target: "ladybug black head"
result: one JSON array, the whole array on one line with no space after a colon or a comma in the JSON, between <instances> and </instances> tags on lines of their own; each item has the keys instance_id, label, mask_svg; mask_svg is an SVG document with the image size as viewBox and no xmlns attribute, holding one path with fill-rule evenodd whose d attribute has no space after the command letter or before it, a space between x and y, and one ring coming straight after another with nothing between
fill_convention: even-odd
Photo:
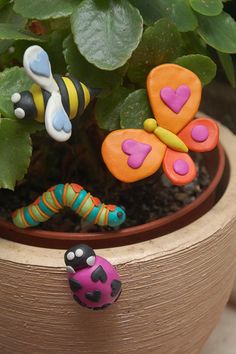
<instances>
[{"instance_id":1,"label":"ladybug black head","mask_svg":"<svg viewBox=\"0 0 236 354\"><path fill-rule=\"evenodd\" d=\"M66 265L69 272L75 272L79 270L84 268L91 267L95 264L96 256L95 252L94 251L90 246L84 244L80 244L75 246L74 246L67 250L64 256L64 260Z\"/></svg>"}]
</instances>

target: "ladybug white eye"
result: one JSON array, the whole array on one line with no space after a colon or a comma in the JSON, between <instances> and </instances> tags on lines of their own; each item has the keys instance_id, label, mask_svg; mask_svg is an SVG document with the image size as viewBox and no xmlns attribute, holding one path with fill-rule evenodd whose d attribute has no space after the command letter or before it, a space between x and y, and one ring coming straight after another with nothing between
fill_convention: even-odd
<instances>
[{"instance_id":1,"label":"ladybug white eye","mask_svg":"<svg viewBox=\"0 0 236 354\"><path fill-rule=\"evenodd\" d=\"M76 257L75 256L74 252L69 252L66 257L67 257L67 260L71 261L72 260Z\"/></svg>"},{"instance_id":2,"label":"ladybug white eye","mask_svg":"<svg viewBox=\"0 0 236 354\"><path fill-rule=\"evenodd\" d=\"M86 261L87 264L92 267L95 263L95 259L96 261L95 256L91 256L89 257L88 258Z\"/></svg>"},{"instance_id":3,"label":"ladybug white eye","mask_svg":"<svg viewBox=\"0 0 236 354\"><path fill-rule=\"evenodd\" d=\"M75 274L75 269L74 271L73 267L69 266L66 266L67 272L71 274Z\"/></svg>"},{"instance_id":4,"label":"ladybug white eye","mask_svg":"<svg viewBox=\"0 0 236 354\"><path fill-rule=\"evenodd\" d=\"M83 255L83 250L81 249L77 249L75 252L76 257L82 257Z\"/></svg>"}]
</instances>

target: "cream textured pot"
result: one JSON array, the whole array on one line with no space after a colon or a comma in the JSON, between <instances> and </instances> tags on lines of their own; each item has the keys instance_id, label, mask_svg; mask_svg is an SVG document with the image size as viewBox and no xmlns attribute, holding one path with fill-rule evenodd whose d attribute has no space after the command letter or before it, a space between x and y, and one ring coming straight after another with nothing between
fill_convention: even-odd
<instances>
[{"instance_id":1,"label":"cream textured pot","mask_svg":"<svg viewBox=\"0 0 236 354\"><path fill-rule=\"evenodd\" d=\"M236 278L234 284L230 299L231 303L235 305L236 307ZM235 231L235 235L236 237L236 233Z\"/></svg>"},{"instance_id":2,"label":"cream textured pot","mask_svg":"<svg viewBox=\"0 0 236 354\"><path fill-rule=\"evenodd\" d=\"M224 195L208 213L189 225L168 235L144 242L115 248L98 250L98 254L107 258L112 263L117 266L123 281L123 292L118 302L104 311L93 312L81 307L73 301L68 286L63 261L64 250L39 248L16 243L0 238L0 352L6 354L24 354L28 353L39 354L64 354L68 353L91 354L135 354L141 352L159 354L197 354L215 326L230 295L236 270L236 239L235 235L236 217L236 139L230 131L221 126L221 141L227 153L231 169L229 183Z\"/></svg>"}]
</instances>

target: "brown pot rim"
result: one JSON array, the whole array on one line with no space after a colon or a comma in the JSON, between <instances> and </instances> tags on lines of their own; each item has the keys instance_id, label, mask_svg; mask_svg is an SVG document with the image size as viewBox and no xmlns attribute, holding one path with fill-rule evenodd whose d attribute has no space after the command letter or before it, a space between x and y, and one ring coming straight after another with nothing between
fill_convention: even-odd
<instances>
[{"instance_id":1,"label":"brown pot rim","mask_svg":"<svg viewBox=\"0 0 236 354\"><path fill-rule=\"evenodd\" d=\"M200 196L198 197L191 203L170 215L166 216L148 223L119 230L119 231L80 233L59 232L35 229L21 229L0 217L0 227L3 237L18 242L34 245L39 245L38 240L41 240L40 246L45 247L52 247L48 244L44 246L43 242L52 241L54 248L64 248L65 243L78 243L85 242L96 246L96 248L113 247L119 245L134 243L153 238L153 236L148 237L147 234L155 230L155 236L156 234L156 230L168 228L168 225L172 224L181 218L183 218L195 210L210 198L219 184L222 178L225 166L225 153L221 144L219 143L216 149L217 155L218 167L214 176L210 184ZM186 224L171 230L173 231L187 224ZM190 221L194 221L197 217L190 219ZM158 234L158 236L165 234L163 231L162 234ZM144 235L143 239L138 237ZM60 245L55 243L63 243Z\"/></svg>"}]
</instances>

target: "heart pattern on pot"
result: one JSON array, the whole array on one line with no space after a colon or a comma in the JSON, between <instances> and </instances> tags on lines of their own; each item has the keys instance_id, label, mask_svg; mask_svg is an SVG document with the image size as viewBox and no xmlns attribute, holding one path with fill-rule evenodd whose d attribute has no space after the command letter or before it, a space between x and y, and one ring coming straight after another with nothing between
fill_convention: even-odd
<instances>
[{"instance_id":1,"label":"heart pattern on pot","mask_svg":"<svg viewBox=\"0 0 236 354\"><path fill-rule=\"evenodd\" d=\"M43 50L39 52L38 51L37 58L31 61L30 64L30 68L34 74L46 77L50 77L51 70L50 69L49 59L47 53Z\"/></svg>"},{"instance_id":2,"label":"heart pattern on pot","mask_svg":"<svg viewBox=\"0 0 236 354\"><path fill-rule=\"evenodd\" d=\"M160 91L160 95L162 100L171 110L177 114L178 113L179 113L188 100L191 94L190 88L186 85L181 85L175 90L169 86L165 87Z\"/></svg>"},{"instance_id":3,"label":"heart pattern on pot","mask_svg":"<svg viewBox=\"0 0 236 354\"><path fill-rule=\"evenodd\" d=\"M123 152L127 155L129 155L128 160L128 164L131 168L136 169L140 167L143 163L147 156L153 148L150 145L136 141L132 139L126 139L128 140L124 140L122 144L122 148Z\"/></svg>"}]
</instances>

